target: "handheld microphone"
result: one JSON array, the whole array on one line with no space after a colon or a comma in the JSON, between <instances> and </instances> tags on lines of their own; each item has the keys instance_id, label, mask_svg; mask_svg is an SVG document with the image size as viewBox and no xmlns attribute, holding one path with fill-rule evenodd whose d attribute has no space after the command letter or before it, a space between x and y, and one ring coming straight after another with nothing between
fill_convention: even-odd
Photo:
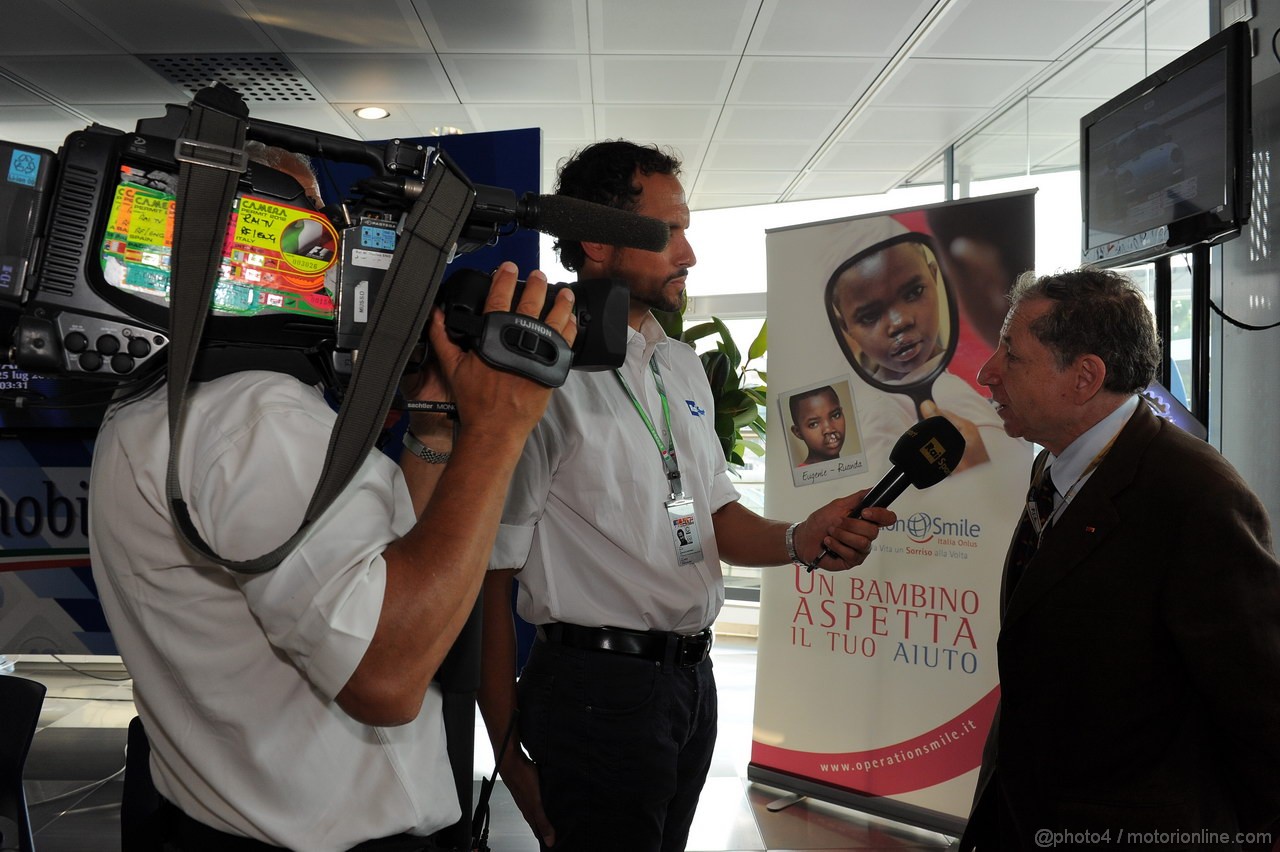
<instances>
[{"instance_id":1,"label":"handheld microphone","mask_svg":"<svg viewBox=\"0 0 1280 852\"><path fill-rule=\"evenodd\" d=\"M859 518L863 510L870 507L886 507L910 486L923 489L933 486L951 474L962 459L967 443L956 427L943 416L938 415L923 420L908 428L898 440L888 456L892 467L847 516L851 518ZM824 557L835 555L826 547L807 569L811 572Z\"/></svg>"}]
</instances>

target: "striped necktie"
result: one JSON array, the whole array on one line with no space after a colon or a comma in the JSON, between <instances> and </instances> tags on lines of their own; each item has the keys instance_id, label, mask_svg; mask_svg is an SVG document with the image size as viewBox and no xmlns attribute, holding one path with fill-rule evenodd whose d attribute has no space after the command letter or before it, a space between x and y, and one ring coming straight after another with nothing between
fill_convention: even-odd
<instances>
[{"instance_id":1,"label":"striped necktie","mask_svg":"<svg viewBox=\"0 0 1280 852\"><path fill-rule=\"evenodd\" d=\"M1018 525L1009 563L1007 588L1010 595L1021 578L1024 571L1036 553L1043 533L1039 531L1048 527L1053 510L1055 490L1047 464L1033 478L1027 497L1027 505Z\"/></svg>"}]
</instances>

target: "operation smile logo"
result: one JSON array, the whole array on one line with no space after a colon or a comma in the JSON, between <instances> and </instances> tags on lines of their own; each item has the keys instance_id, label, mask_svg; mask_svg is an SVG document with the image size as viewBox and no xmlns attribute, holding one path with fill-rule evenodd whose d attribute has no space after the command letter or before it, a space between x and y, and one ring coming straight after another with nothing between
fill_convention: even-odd
<instances>
[{"instance_id":1,"label":"operation smile logo","mask_svg":"<svg viewBox=\"0 0 1280 852\"><path fill-rule=\"evenodd\" d=\"M915 544L926 544L937 538L945 538L948 545L976 546L976 540L981 536L981 526L967 518L952 520L939 515L931 515L925 512L918 512L907 518L901 518L892 526L885 528L885 532L904 533Z\"/></svg>"}]
</instances>

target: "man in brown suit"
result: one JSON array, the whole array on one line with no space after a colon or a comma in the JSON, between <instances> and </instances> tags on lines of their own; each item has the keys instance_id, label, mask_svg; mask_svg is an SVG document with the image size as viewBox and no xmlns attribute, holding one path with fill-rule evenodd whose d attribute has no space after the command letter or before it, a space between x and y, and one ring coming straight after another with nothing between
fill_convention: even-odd
<instances>
[{"instance_id":1,"label":"man in brown suit","mask_svg":"<svg viewBox=\"0 0 1280 852\"><path fill-rule=\"evenodd\" d=\"M1036 462L1032 489L1044 482L1041 501L1030 498L1005 567L998 653L1002 698L985 750L972 814L960 848L983 851L1051 848L1204 849L1271 848L1280 818L1280 575L1265 509L1238 474L1213 448L1153 414L1137 394L1152 378L1160 355L1153 321L1137 289L1118 273L1088 269L1042 277L1023 275L1015 288L996 352L979 372L979 382L989 387L1007 432L1046 447Z\"/></svg>"}]
</instances>

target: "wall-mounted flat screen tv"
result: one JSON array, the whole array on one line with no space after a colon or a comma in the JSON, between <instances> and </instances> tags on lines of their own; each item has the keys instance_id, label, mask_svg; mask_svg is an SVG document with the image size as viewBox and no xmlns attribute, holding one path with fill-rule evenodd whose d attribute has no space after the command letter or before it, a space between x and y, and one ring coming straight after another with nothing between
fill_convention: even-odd
<instances>
[{"instance_id":1,"label":"wall-mounted flat screen tv","mask_svg":"<svg viewBox=\"0 0 1280 852\"><path fill-rule=\"evenodd\" d=\"M1108 267L1135 263L1202 244L1214 244L1238 235L1249 214L1251 155L1249 30L1246 23L1239 23L1219 33L1081 118L1081 172L1084 263Z\"/></svg>"}]
</instances>

